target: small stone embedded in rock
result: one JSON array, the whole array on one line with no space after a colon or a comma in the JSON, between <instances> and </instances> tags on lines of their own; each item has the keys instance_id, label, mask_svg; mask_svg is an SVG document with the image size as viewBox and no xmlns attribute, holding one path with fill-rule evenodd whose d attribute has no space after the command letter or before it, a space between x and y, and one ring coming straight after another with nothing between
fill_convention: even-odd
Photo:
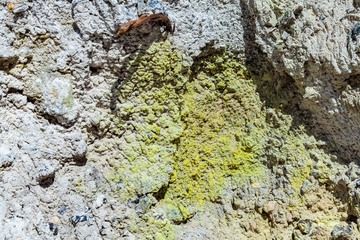
<instances>
[{"instance_id":1,"label":"small stone embedded in rock","mask_svg":"<svg viewBox=\"0 0 360 240\"><path fill-rule=\"evenodd\" d=\"M41 82L42 86L42 92L44 112L50 116L55 118L59 124L66 126L70 126L77 120L78 116L78 106L74 99L72 89L72 85L71 80L62 76L47 74L45 74Z\"/></svg>"},{"instance_id":2,"label":"small stone embedded in rock","mask_svg":"<svg viewBox=\"0 0 360 240\"><path fill-rule=\"evenodd\" d=\"M85 215L74 215L76 216L72 216L70 219L70 221L74 227L80 222L83 222L88 221L88 217Z\"/></svg>"},{"instance_id":3,"label":"small stone embedded in rock","mask_svg":"<svg viewBox=\"0 0 360 240\"><path fill-rule=\"evenodd\" d=\"M71 151L71 157L76 163L80 165L85 163L86 161L87 145L86 140L86 136L82 133L79 131L75 131L68 133L66 136L66 141L70 144L69 148Z\"/></svg>"},{"instance_id":4,"label":"small stone embedded in rock","mask_svg":"<svg viewBox=\"0 0 360 240\"><path fill-rule=\"evenodd\" d=\"M305 92L303 96L304 99L313 99L315 100L320 98L321 96L318 90L314 87L306 87L305 90Z\"/></svg>"},{"instance_id":5,"label":"small stone embedded in rock","mask_svg":"<svg viewBox=\"0 0 360 240\"><path fill-rule=\"evenodd\" d=\"M264 205L264 210L266 213L270 213L274 211L276 209L277 205L278 204L274 201L271 201L267 203Z\"/></svg>"},{"instance_id":6,"label":"small stone embedded in rock","mask_svg":"<svg viewBox=\"0 0 360 240\"><path fill-rule=\"evenodd\" d=\"M309 219L303 219L305 220L300 220L297 225L296 228L299 229L302 234L306 235L310 233L312 229L312 225L313 225L311 220Z\"/></svg>"},{"instance_id":7,"label":"small stone embedded in rock","mask_svg":"<svg viewBox=\"0 0 360 240\"><path fill-rule=\"evenodd\" d=\"M306 180L305 180L300 189L301 196L302 195L303 195L311 191L311 190L313 186L313 185L310 181Z\"/></svg>"},{"instance_id":8,"label":"small stone embedded in rock","mask_svg":"<svg viewBox=\"0 0 360 240\"><path fill-rule=\"evenodd\" d=\"M350 225L344 226L336 225L333 229L331 233L331 239L334 240L352 240L353 238L352 239L353 234L353 230L351 226Z\"/></svg>"},{"instance_id":9,"label":"small stone embedded in rock","mask_svg":"<svg viewBox=\"0 0 360 240\"><path fill-rule=\"evenodd\" d=\"M136 199L134 203L136 204L135 209L138 214L143 214L147 211L156 203L156 199L153 196L149 195L147 196L143 196Z\"/></svg>"},{"instance_id":10,"label":"small stone embedded in rock","mask_svg":"<svg viewBox=\"0 0 360 240\"><path fill-rule=\"evenodd\" d=\"M13 10L13 13L18 14L26 12L30 7L25 3L18 3L20 4L15 4L15 6Z\"/></svg>"},{"instance_id":11,"label":"small stone embedded in rock","mask_svg":"<svg viewBox=\"0 0 360 240\"><path fill-rule=\"evenodd\" d=\"M19 92L23 90L24 89L24 85L22 81L10 75L6 76L7 79L8 77L8 83L7 85L9 89L9 93L10 91L13 92Z\"/></svg>"},{"instance_id":12,"label":"small stone embedded in rock","mask_svg":"<svg viewBox=\"0 0 360 240\"><path fill-rule=\"evenodd\" d=\"M8 94L7 97L12 104L17 108L21 108L27 104L27 97L23 95L19 94L11 93L13 94Z\"/></svg>"},{"instance_id":13,"label":"small stone embedded in rock","mask_svg":"<svg viewBox=\"0 0 360 240\"><path fill-rule=\"evenodd\" d=\"M105 195L101 194L97 196L94 204L95 208L99 208L105 204L107 203L107 199L106 199Z\"/></svg>"},{"instance_id":14,"label":"small stone embedded in rock","mask_svg":"<svg viewBox=\"0 0 360 240\"><path fill-rule=\"evenodd\" d=\"M10 146L4 145L0 145L0 168L7 167L11 166L15 159L15 153L14 148L13 150Z\"/></svg>"}]
</instances>

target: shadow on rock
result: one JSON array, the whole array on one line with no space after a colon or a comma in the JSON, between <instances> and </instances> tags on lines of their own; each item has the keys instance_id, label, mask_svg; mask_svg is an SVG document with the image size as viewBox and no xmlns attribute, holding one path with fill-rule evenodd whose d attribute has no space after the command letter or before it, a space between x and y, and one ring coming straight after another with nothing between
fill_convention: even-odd
<instances>
[{"instance_id":1,"label":"shadow on rock","mask_svg":"<svg viewBox=\"0 0 360 240\"><path fill-rule=\"evenodd\" d=\"M117 112L117 103L119 95L119 91L127 79L131 79L133 73L137 71L138 66L137 62L143 56L153 43L162 41L166 40L168 34L162 32L162 29L158 26L153 26L150 31L145 32L141 31L144 29L135 29L120 37L113 44L113 48L121 49L127 57L121 61L121 65L114 65L109 62L108 64L111 70L115 76L118 76L118 80L112 84L111 95L110 108L112 112Z\"/></svg>"},{"instance_id":2,"label":"shadow on rock","mask_svg":"<svg viewBox=\"0 0 360 240\"><path fill-rule=\"evenodd\" d=\"M323 147L326 152L336 155L337 161L340 163L344 163L344 159L342 159L337 149L332 146L331 147L332 141L324 135L312 130L318 128L312 121L313 117L311 112L301 107L304 90L296 84L295 80L285 72L280 72L275 70L272 63L269 61L269 57L262 51L260 46L257 42L258 38L262 38L262 41L267 41L267 39L262 37L259 31L259 26L257 23L257 8L254 0L241 0L240 5L242 10L243 18L242 24L244 31L245 55L245 62L248 69L252 75L254 82L257 86L257 90L266 107L277 109L279 109L285 113L292 116L292 129L297 129L302 126L305 126L307 134L315 136L317 139L325 141L327 145ZM275 52L271 59L279 59L280 57L275 54L281 54Z\"/></svg>"}]
</instances>

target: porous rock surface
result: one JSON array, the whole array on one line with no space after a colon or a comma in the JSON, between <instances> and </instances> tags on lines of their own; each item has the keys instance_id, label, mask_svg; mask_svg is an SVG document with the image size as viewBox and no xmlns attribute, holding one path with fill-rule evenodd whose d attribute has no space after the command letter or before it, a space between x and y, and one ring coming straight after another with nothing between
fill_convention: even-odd
<instances>
[{"instance_id":1,"label":"porous rock surface","mask_svg":"<svg viewBox=\"0 0 360 240\"><path fill-rule=\"evenodd\" d=\"M358 1L230 0L133 0L13 1L0 0L0 239L356 239L360 238L360 170L358 166L359 150L359 62L358 49L360 41L360 14ZM150 12L167 14L175 29L173 34L166 33L159 23L146 24L120 37L113 35L117 26Z\"/></svg>"},{"instance_id":2,"label":"porous rock surface","mask_svg":"<svg viewBox=\"0 0 360 240\"><path fill-rule=\"evenodd\" d=\"M297 103L301 109L309 112L312 116L310 123L314 132L320 138L327 139L333 151L339 152L344 160L353 161L358 161L359 153L359 123L358 105L359 50L359 3L355 1L285 1L247 1L248 11L255 15L252 26L248 26L247 33L255 33L247 41L252 41L274 69L271 70L283 76L287 76L286 82L278 84L279 92L288 85L292 84L296 90L299 98Z\"/></svg>"}]
</instances>

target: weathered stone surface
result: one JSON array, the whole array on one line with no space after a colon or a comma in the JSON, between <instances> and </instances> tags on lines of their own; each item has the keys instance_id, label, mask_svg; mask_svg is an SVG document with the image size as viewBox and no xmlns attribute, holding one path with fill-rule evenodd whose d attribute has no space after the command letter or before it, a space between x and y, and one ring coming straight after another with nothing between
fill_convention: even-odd
<instances>
[{"instance_id":1,"label":"weathered stone surface","mask_svg":"<svg viewBox=\"0 0 360 240\"><path fill-rule=\"evenodd\" d=\"M248 25L247 32L252 35L248 36L248 42L253 41L252 51L256 46L263 54L261 58L250 56L252 63L256 65L256 61L266 61L273 66L273 71L279 74L280 82L282 76L286 75L291 77L294 81L296 92L300 100L296 104L312 114L311 123L311 130L319 136L324 137L332 144L332 150L339 152L342 158L355 162L360 155L359 149L359 112L357 108L358 95L359 57L358 51L359 43L358 33L356 29L359 20L358 3L354 1L344 1L340 3L336 1L314 1L298 2L289 0L285 1L264 1L251 0L243 1L243 5L248 7L248 14L257 12L257 18L253 25ZM278 84L289 85L289 79L287 82ZM284 91L284 88L280 88L276 91ZM275 26L272 22L276 22Z\"/></svg>"},{"instance_id":2,"label":"weathered stone surface","mask_svg":"<svg viewBox=\"0 0 360 240\"><path fill-rule=\"evenodd\" d=\"M61 124L67 126L71 125L77 120L78 116L79 107L77 103L74 99L72 82L68 78L49 74L45 74L43 78L38 82L40 89L41 87L44 113L54 118Z\"/></svg>"},{"instance_id":3,"label":"weathered stone surface","mask_svg":"<svg viewBox=\"0 0 360 240\"><path fill-rule=\"evenodd\" d=\"M183 0L11 1L0 1L0 239L309 239L348 238L360 236L355 223L360 214L359 169L356 163L359 156L359 47L359 1L230 0ZM117 26L144 14L165 13L175 28L174 34L165 33L158 22L150 22L118 38L114 36ZM340 158L352 161L351 165L341 163Z\"/></svg>"},{"instance_id":4,"label":"weathered stone surface","mask_svg":"<svg viewBox=\"0 0 360 240\"><path fill-rule=\"evenodd\" d=\"M16 157L15 154L15 149L10 147L11 146L5 145L0 145L0 167L2 167L2 168L11 166L11 165L14 161Z\"/></svg>"}]
</instances>

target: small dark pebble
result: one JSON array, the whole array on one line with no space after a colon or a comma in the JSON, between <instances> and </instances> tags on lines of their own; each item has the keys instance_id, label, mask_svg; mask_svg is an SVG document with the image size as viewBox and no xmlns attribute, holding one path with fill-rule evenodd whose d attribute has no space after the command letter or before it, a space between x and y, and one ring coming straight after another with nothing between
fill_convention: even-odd
<instances>
[{"instance_id":1,"label":"small dark pebble","mask_svg":"<svg viewBox=\"0 0 360 240\"><path fill-rule=\"evenodd\" d=\"M85 215L76 215L72 217L71 216L70 221L74 227L78 224L76 223L88 221L88 217Z\"/></svg>"}]
</instances>

